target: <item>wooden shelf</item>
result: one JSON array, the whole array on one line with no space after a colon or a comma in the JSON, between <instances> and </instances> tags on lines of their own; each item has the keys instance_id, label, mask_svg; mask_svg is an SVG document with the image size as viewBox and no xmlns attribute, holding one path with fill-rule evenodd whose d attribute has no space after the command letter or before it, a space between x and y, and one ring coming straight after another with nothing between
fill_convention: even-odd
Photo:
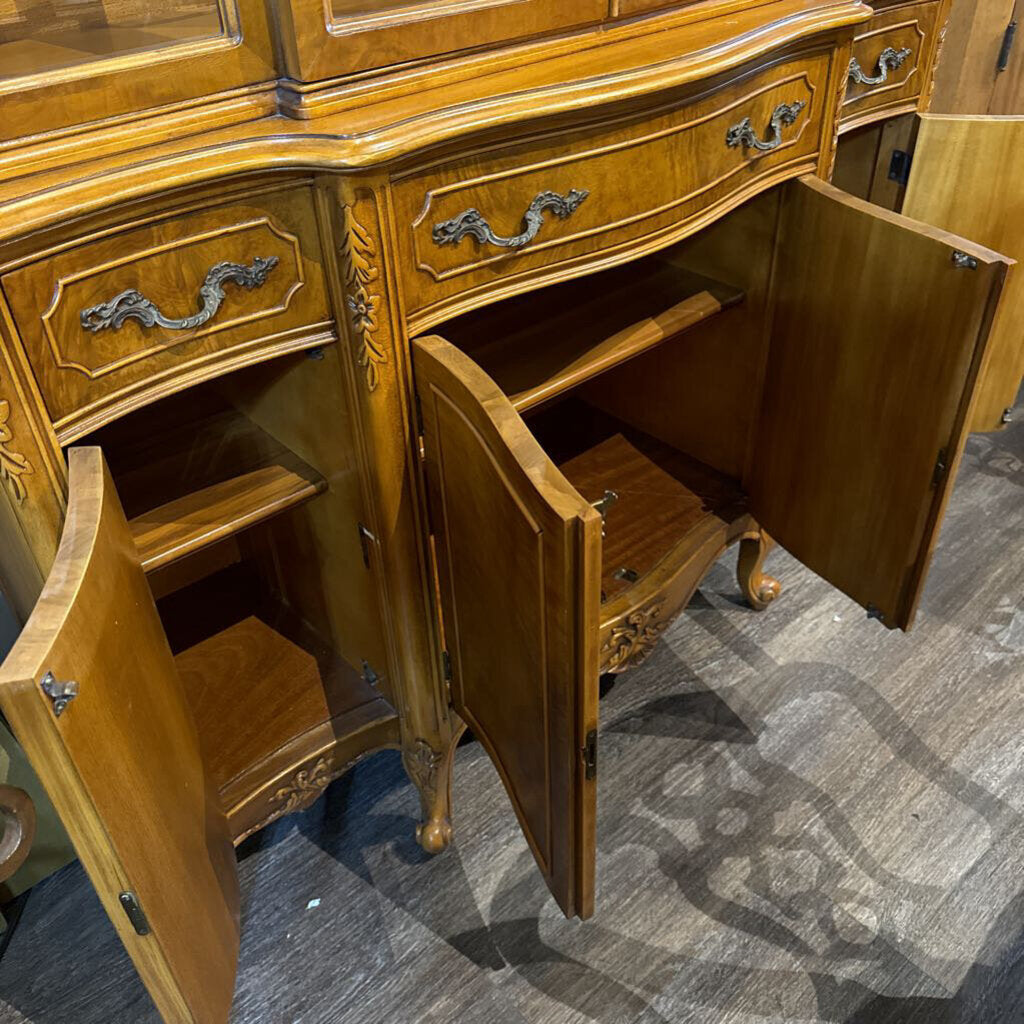
<instances>
[{"instance_id":1,"label":"wooden shelf","mask_svg":"<svg viewBox=\"0 0 1024 1024\"><path fill-rule=\"evenodd\" d=\"M606 511L602 549L602 594L607 601L620 596L658 567L666 557L685 557L687 536L697 537L701 526L709 517L730 523L745 514L745 499L737 481L576 399L544 414L544 422L532 424L539 439L552 438L548 448L560 469L585 500L598 503L609 490L618 496Z\"/></svg>"},{"instance_id":2,"label":"wooden shelf","mask_svg":"<svg viewBox=\"0 0 1024 1024\"><path fill-rule=\"evenodd\" d=\"M83 443L101 445L109 465L145 570L151 573L312 498L326 490L326 481L309 465L238 412L205 393L167 400L96 432Z\"/></svg>"},{"instance_id":3,"label":"wooden shelf","mask_svg":"<svg viewBox=\"0 0 1024 1024\"><path fill-rule=\"evenodd\" d=\"M173 649L178 651L174 660L195 718L206 761L237 841L288 805L288 797L297 784L301 795L308 795L308 786L322 785L367 750L397 742L397 715L381 693L338 656L327 643L286 606L267 597L253 568L244 564L231 567L160 601L158 606ZM305 771L306 791L296 778Z\"/></svg>"},{"instance_id":4,"label":"wooden shelf","mask_svg":"<svg viewBox=\"0 0 1024 1024\"><path fill-rule=\"evenodd\" d=\"M743 291L676 267L659 256L503 302L441 325L438 332L472 356L512 400L514 407L521 412L534 408L594 377L676 336L744 299Z\"/></svg>"}]
</instances>

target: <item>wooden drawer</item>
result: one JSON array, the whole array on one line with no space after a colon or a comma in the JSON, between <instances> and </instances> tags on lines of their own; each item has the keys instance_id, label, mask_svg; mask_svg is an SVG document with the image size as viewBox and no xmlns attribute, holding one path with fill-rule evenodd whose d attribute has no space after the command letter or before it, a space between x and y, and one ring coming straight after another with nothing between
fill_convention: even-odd
<instances>
[{"instance_id":1,"label":"wooden drawer","mask_svg":"<svg viewBox=\"0 0 1024 1024\"><path fill-rule=\"evenodd\" d=\"M879 12L855 40L847 93L842 110L843 128L899 112L914 110L930 76L937 39L940 3L936 0L930 2L899 6Z\"/></svg>"},{"instance_id":2,"label":"wooden drawer","mask_svg":"<svg viewBox=\"0 0 1024 1024\"><path fill-rule=\"evenodd\" d=\"M412 169L395 182L396 210L408 306L417 329L501 294L523 289L530 281L568 276L586 262L620 260L682 236L772 183L817 168L821 150L831 142L829 75L833 50L797 56L707 84L702 94L628 118L604 119L599 127L571 134L547 134L510 148L487 150L461 160Z\"/></svg>"},{"instance_id":3,"label":"wooden drawer","mask_svg":"<svg viewBox=\"0 0 1024 1024\"><path fill-rule=\"evenodd\" d=\"M60 442L66 443L132 408L229 369L277 354L335 339L329 316L320 243L311 187L299 186L241 197L222 205L158 216L100 232L58 248L0 278L13 311L17 326Z\"/></svg>"}]
</instances>

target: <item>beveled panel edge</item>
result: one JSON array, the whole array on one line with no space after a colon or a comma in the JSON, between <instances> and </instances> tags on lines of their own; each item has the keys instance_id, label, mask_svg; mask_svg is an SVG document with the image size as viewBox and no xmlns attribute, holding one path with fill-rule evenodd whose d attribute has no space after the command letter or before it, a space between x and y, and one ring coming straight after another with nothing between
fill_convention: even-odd
<instances>
[{"instance_id":1,"label":"beveled panel edge","mask_svg":"<svg viewBox=\"0 0 1024 1024\"><path fill-rule=\"evenodd\" d=\"M756 159L740 153L736 166L711 181L702 183L691 191L658 208L644 211L619 220L574 233L545 240L527 248L485 256L473 262L439 271L428 263L420 248L420 236L417 229L426 221L435 196L448 194L490 182L503 182L521 175L556 166L571 164L640 146L673 135L679 135L719 118L774 89L801 82L806 84L809 100L813 102L818 89L806 69L769 83L708 114L662 130L590 150L574 152L495 174L443 185L427 191L423 208L411 226L413 234L413 253L417 261L416 268L430 275L436 281L447 280L482 267L569 243L657 216L674 207L687 203L751 166ZM801 123L798 132L773 153L791 148L800 142L813 122L810 113ZM825 57L828 51L821 51L820 56Z\"/></svg>"},{"instance_id":2,"label":"beveled panel edge","mask_svg":"<svg viewBox=\"0 0 1024 1024\"><path fill-rule=\"evenodd\" d=\"M221 332L286 312L294 296L306 283L301 250L298 237L274 225L268 215L244 223L229 225L196 235L180 238L80 271L58 279L51 305L41 316L46 339L57 369L77 371L90 380L95 380L160 353ZM168 336L163 343L129 353L99 367L87 367L65 356L54 333L51 322L61 303L66 286L91 277L95 277L142 259L147 259L198 243L264 226L290 246L294 257L295 280L279 303L224 321L211 322L210 326L180 337Z\"/></svg>"},{"instance_id":3,"label":"beveled panel edge","mask_svg":"<svg viewBox=\"0 0 1024 1024\"><path fill-rule=\"evenodd\" d=\"M844 109L893 91L905 88L915 75L920 75L923 64L927 62L929 56L926 46L929 36L922 27L919 18L897 25L882 28L855 40L855 44L876 35L887 35L906 28L913 28L921 41L917 53L918 58L923 57L924 61L917 59L902 79L890 81L882 85L868 89L856 96L847 96L843 102ZM916 90L915 97L919 94L920 90Z\"/></svg>"}]
</instances>

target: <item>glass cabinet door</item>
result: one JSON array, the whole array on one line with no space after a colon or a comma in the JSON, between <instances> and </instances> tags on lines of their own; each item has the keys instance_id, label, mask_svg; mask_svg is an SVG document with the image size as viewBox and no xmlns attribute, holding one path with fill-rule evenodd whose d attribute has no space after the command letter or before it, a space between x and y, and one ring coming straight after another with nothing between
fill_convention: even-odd
<instances>
[{"instance_id":1,"label":"glass cabinet door","mask_svg":"<svg viewBox=\"0 0 1024 1024\"><path fill-rule=\"evenodd\" d=\"M257 0L0 0L0 142L208 95L275 77L264 4Z\"/></svg>"},{"instance_id":2,"label":"glass cabinet door","mask_svg":"<svg viewBox=\"0 0 1024 1024\"><path fill-rule=\"evenodd\" d=\"M508 41L523 39L603 21L609 14L608 0L289 0L297 44L289 70L294 78L308 82Z\"/></svg>"}]
</instances>

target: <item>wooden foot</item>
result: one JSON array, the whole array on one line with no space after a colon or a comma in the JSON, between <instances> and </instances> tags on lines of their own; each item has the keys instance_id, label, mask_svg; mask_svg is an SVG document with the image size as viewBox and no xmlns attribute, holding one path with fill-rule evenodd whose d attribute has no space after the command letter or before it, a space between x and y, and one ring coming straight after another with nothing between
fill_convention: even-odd
<instances>
[{"instance_id":1,"label":"wooden foot","mask_svg":"<svg viewBox=\"0 0 1024 1024\"><path fill-rule=\"evenodd\" d=\"M743 538L740 543L740 547L737 571L738 582L745 599L754 610L763 611L781 594L781 585L776 579L763 573L763 564L766 556L775 544L763 529L758 534Z\"/></svg>"},{"instance_id":2,"label":"wooden foot","mask_svg":"<svg viewBox=\"0 0 1024 1024\"><path fill-rule=\"evenodd\" d=\"M465 727L458 729L444 750L438 750L425 740L417 739L411 748L403 749L403 762L410 779L417 788L420 796L423 821L416 829L416 838L422 848L430 854L439 854L449 847L453 834L451 819L451 780L455 749Z\"/></svg>"}]
</instances>

